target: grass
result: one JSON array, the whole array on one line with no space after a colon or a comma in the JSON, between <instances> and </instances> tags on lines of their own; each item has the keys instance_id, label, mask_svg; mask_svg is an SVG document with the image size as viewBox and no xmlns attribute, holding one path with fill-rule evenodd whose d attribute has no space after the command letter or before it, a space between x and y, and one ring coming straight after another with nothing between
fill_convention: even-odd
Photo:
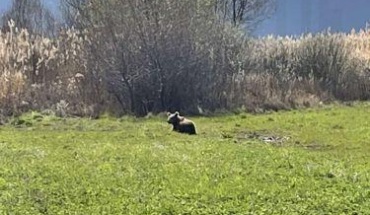
<instances>
[{"instance_id":1,"label":"grass","mask_svg":"<svg viewBox=\"0 0 370 215\"><path fill-rule=\"evenodd\" d=\"M78 119L73 118L63 119L31 113L25 115L0 129L0 214L7 214L370 214L369 154L370 150L369 139L370 103L361 103L353 106L334 105L321 108L256 115L244 114L213 117L191 117L197 124L198 135L194 136L175 133L163 118L137 119L128 117L119 119L106 117L98 120Z\"/></svg>"}]
</instances>

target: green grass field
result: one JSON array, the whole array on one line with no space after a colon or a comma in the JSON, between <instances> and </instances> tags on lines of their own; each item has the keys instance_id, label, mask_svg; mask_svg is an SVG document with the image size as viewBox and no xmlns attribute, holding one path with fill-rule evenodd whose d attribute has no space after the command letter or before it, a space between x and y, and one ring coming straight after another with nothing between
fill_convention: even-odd
<instances>
[{"instance_id":1,"label":"green grass field","mask_svg":"<svg viewBox=\"0 0 370 215\"><path fill-rule=\"evenodd\" d=\"M370 104L363 103L352 106L342 106L338 105L300 111L290 111L259 115L243 114L213 117L190 117L197 124L198 136L173 133L165 118L137 119L128 117L118 119L106 117L98 120L78 119L64 119L32 113L25 115L11 124L0 127L0 214L223 214L370 214Z\"/></svg>"}]
</instances>

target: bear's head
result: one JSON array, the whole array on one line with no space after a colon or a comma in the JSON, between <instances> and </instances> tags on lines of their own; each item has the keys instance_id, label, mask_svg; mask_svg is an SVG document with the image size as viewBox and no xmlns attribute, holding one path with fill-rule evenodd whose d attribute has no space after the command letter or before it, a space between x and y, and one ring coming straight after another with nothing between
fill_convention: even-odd
<instances>
[{"instance_id":1,"label":"bear's head","mask_svg":"<svg viewBox=\"0 0 370 215\"><path fill-rule=\"evenodd\" d=\"M174 125L179 123L182 119L182 116L181 118L178 111L174 112L176 113L171 113L169 112L167 113L168 117L167 122L170 124L174 124Z\"/></svg>"}]
</instances>

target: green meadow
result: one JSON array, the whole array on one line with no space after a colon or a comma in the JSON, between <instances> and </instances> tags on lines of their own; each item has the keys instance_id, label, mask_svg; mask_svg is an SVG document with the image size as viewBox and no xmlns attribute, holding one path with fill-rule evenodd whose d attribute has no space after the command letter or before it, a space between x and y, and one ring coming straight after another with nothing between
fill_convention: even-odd
<instances>
[{"instance_id":1,"label":"green meadow","mask_svg":"<svg viewBox=\"0 0 370 215\"><path fill-rule=\"evenodd\" d=\"M164 117L139 118L127 117L119 118L105 117L95 120L76 118L63 118L35 113L28 113L0 127L0 214L224 214L370 214L370 125L370 103L359 103L354 105L333 105L309 109L268 113L255 115L243 113L209 117L188 117L196 123L198 135L189 135L172 132Z\"/></svg>"}]
</instances>

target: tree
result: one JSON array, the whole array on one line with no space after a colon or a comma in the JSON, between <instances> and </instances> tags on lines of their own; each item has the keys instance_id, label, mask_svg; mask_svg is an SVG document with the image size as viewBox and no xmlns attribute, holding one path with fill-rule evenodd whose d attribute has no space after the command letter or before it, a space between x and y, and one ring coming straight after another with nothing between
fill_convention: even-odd
<instances>
[{"instance_id":1,"label":"tree","mask_svg":"<svg viewBox=\"0 0 370 215\"><path fill-rule=\"evenodd\" d=\"M235 26L243 25L243 26L250 30L252 30L262 21L266 18L272 13L274 12L275 6L275 0L214 0L214 8L216 12L223 20L227 20L231 22Z\"/></svg>"},{"instance_id":2,"label":"tree","mask_svg":"<svg viewBox=\"0 0 370 215\"><path fill-rule=\"evenodd\" d=\"M225 0L221 11L220 0L215 4L214 0L91 0L65 0L62 7L66 22L88 33L91 40L89 51L91 59L89 67L98 72L104 81L108 91L116 98L122 109L128 109L139 116L151 112L170 110L192 111L200 105L209 109L223 108L229 104L226 100L228 88L241 63L235 61L237 56L244 56L242 52L245 41L245 36L239 27L239 23L245 23L253 17L246 12L253 7L246 1L238 6L235 1L235 19L229 19L231 2ZM254 7L260 6L256 3ZM222 10L224 15L220 16Z\"/></svg>"},{"instance_id":3,"label":"tree","mask_svg":"<svg viewBox=\"0 0 370 215\"><path fill-rule=\"evenodd\" d=\"M83 24L82 20L87 20L86 17L89 10L87 9L88 1L86 0L61 0L60 3L60 8L62 13L63 19L65 24L70 27L72 26L78 29L82 29L87 26L81 25Z\"/></svg>"},{"instance_id":4,"label":"tree","mask_svg":"<svg viewBox=\"0 0 370 215\"><path fill-rule=\"evenodd\" d=\"M1 26L7 26L8 21L11 19L15 22L16 27L21 28L26 28L29 32L42 35L49 36L55 36L57 28L56 18L53 15L51 11L44 6L41 0L13 0L10 9L5 12L2 16L0 20Z\"/></svg>"}]
</instances>

